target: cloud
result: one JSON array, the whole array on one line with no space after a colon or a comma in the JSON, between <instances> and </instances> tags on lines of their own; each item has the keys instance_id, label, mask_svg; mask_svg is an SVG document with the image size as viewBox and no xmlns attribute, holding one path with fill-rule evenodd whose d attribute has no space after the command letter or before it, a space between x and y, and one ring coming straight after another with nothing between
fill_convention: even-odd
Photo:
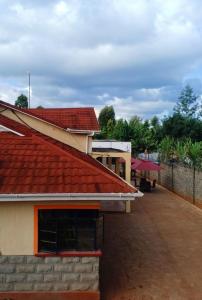
<instances>
[{"instance_id":1,"label":"cloud","mask_svg":"<svg viewBox=\"0 0 202 300\"><path fill-rule=\"evenodd\" d=\"M1 18L0 39L0 94L5 100L14 98L19 91L26 91L27 85L26 76L28 69L31 73L32 91L32 106L43 104L48 106L85 105L96 106L97 110L111 101L116 106L117 114L121 116L128 117L133 114L139 114L146 117L155 114L160 114L171 110L184 81L188 78L193 78L201 82L202 78L200 68L201 64L202 42L201 36L202 28L201 20L202 8L199 0L190 1L186 0L167 1L159 0L150 1L142 0L94 0L90 1L72 0L55 1L47 0L42 1L20 0L3 0L0 4L2 14Z\"/></svg>"},{"instance_id":2,"label":"cloud","mask_svg":"<svg viewBox=\"0 0 202 300\"><path fill-rule=\"evenodd\" d=\"M166 100L166 92L162 89L142 89L135 91L134 95L124 98L117 97L113 97L113 98L106 94L98 96L98 98L104 101L106 105L113 105L117 118L124 118L128 120L134 116L138 116L144 119L151 118L154 114L159 117L164 117L162 116L168 115L168 113L172 111L174 104L171 100ZM97 110L97 114L102 109L102 105Z\"/></svg>"}]
</instances>

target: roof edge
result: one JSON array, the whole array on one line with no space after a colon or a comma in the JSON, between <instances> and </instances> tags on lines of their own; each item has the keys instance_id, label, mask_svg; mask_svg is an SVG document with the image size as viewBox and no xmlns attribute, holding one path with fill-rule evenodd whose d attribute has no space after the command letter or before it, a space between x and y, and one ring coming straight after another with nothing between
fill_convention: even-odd
<instances>
[{"instance_id":1,"label":"roof edge","mask_svg":"<svg viewBox=\"0 0 202 300\"><path fill-rule=\"evenodd\" d=\"M136 199L134 198L138 198L143 196L142 192L139 191L135 193L47 193L41 194L43 193L31 194L0 194L0 202L20 202L41 201L73 201L71 200L78 201L132 201Z\"/></svg>"}]
</instances>

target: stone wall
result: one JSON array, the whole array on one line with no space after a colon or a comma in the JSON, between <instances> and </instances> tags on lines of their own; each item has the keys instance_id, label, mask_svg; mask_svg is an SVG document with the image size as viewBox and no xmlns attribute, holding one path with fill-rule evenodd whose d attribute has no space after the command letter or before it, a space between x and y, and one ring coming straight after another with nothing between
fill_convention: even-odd
<instances>
[{"instance_id":1,"label":"stone wall","mask_svg":"<svg viewBox=\"0 0 202 300\"><path fill-rule=\"evenodd\" d=\"M150 177L152 178L156 178L158 183L175 192L191 202L193 202L193 169L177 164L173 164L173 166L171 165L161 164L162 168L162 169L159 173L155 172L150 172ZM196 170L195 173L195 198L196 204L202 205L202 172L200 172Z\"/></svg>"},{"instance_id":2,"label":"stone wall","mask_svg":"<svg viewBox=\"0 0 202 300\"><path fill-rule=\"evenodd\" d=\"M96 292L99 288L99 257L46 257L24 256L0 256L0 292L7 291L77 291L75 290L84 291L90 290Z\"/></svg>"}]
</instances>

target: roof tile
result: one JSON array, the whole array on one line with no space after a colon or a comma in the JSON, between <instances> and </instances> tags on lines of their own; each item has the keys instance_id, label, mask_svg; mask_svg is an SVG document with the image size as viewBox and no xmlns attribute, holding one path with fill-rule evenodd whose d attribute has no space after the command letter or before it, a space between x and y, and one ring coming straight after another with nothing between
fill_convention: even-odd
<instances>
[{"instance_id":1,"label":"roof tile","mask_svg":"<svg viewBox=\"0 0 202 300\"><path fill-rule=\"evenodd\" d=\"M54 108L32 109L22 109L10 104L0 100L0 105L11 108L12 109L17 110L30 115L34 117L40 118L40 119L53 124L62 128L69 129L81 130L86 131L98 131L100 130L98 122L95 113L94 108L90 107L72 108ZM21 126L21 123L18 127L19 130Z\"/></svg>"},{"instance_id":2,"label":"roof tile","mask_svg":"<svg viewBox=\"0 0 202 300\"><path fill-rule=\"evenodd\" d=\"M134 192L137 190L130 186L116 175L88 155L60 142L56 141L49 137L43 135L22 125L18 127L18 123L12 121L12 128L17 127L26 136L12 136L9 134L0 135L0 193L90 193L127 193ZM10 120L0 115L0 124L3 119L4 124L11 125Z\"/></svg>"}]
</instances>

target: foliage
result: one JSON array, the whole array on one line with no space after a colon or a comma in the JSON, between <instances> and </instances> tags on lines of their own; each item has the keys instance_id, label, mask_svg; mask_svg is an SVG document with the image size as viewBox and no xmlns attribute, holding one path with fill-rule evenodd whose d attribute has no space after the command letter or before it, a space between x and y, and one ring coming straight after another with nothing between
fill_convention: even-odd
<instances>
[{"instance_id":1,"label":"foliage","mask_svg":"<svg viewBox=\"0 0 202 300\"><path fill-rule=\"evenodd\" d=\"M111 120L115 125L115 114L113 106L105 106L100 112L98 120L101 128L102 129L107 126L108 121Z\"/></svg>"},{"instance_id":2,"label":"foliage","mask_svg":"<svg viewBox=\"0 0 202 300\"><path fill-rule=\"evenodd\" d=\"M105 133L108 139L109 137L110 139L113 138L114 132L114 125L115 125L113 120L111 119L109 119L107 123L106 129L105 127L104 127L106 131L106 133Z\"/></svg>"},{"instance_id":3,"label":"foliage","mask_svg":"<svg viewBox=\"0 0 202 300\"><path fill-rule=\"evenodd\" d=\"M181 139L190 138L194 141L201 141L202 139L202 121L198 119L194 118L188 118L176 113L172 114L174 115L168 117L164 119L162 123L161 134L163 136L168 136L173 137L176 139Z\"/></svg>"},{"instance_id":4,"label":"foliage","mask_svg":"<svg viewBox=\"0 0 202 300\"><path fill-rule=\"evenodd\" d=\"M159 144L161 141L163 137L162 132L162 125L161 125L159 120L157 116L154 116L150 121L150 129L152 137L152 139L155 143L155 150L157 149Z\"/></svg>"},{"instance_id":5,"label":"foliage","mask_svg":"<svg viewBox=\"0 0 202 300\"><path fill-rule=\"evenodd\" d=\"M114 126L113 137L114 138L117 140L125 141L129 141L130 139L130 129L127 121L122 119L119 119L116 123L115 128Z\"/></svg>"},{"instance_id":6,"label":"foliage","mask_svg":"<svg viewBox=\"0 0 202 300\"><path fill-rule=\"evenodd\" d=\"M176 140L172 138L168 137L166 137L161 141L160 148L160 157L161 161L168 162L179 162L185 164L183 165L188 165L191 167L198 168L198 169L202 168L202 142L192 142L191 139L181 140Z\"/></svg>"},{"instance_id":7,"label":"foliage","mask_svg":"<svg viewBox=\"0 0 202 300\"><path fill-rule=\"evenodd\" d=\"M100 112L98 119L101 130L101 132L100 133L95 135L95 138L98 139L109 139L113 138L113 134L114 128L116 122L115 118L115 114L113 106L105 106Z\"/></svg>"},{"instance_id":8,"label":"foliage","mask_svg":"<svg viewBox=\"0 0 202 300\"><path fill-rule=\"evenodd\" d=\"M143 125L142 121L139 117L135 116L129 121L130 135L130 136L132 144L133 153L135 153L142 152L143 144Z\"/></svg>"},{"instance_id":9,"label":"foliage","mask_svg":"<svg viewBox=\"0 0 202 300\"><path fill-rule=\"evenodd\" d=\"M185 141L177 140L176 144L175 145L175 150L177 161L182 162L180 163L185 163L186 161L186 146L187 142Z\"/></svg>"},{"instance_id":10,"label":"foliage","mask_svg":"<svg viewBox=\"0 0 202 300\"><path fill-rule=\"evenodd\" d=\"M190 161L192 167L200 169L202 166L202 142L194 142L193 144L191 140L189 140L186 146L186 155Z\"/></svg>"},{"instance_id":11,"label":"foliage","mask_svg":"<svg viewBox=\"0 0 202 300\"><path fill-rule=\"evenodd\" d=\"M166 162L166 161L170 161L174 159L175 158L174 139L168 136L166 136L161 142L159 146L160 160Z\"/></svg>"},{"instance_id":12,"label":"foliage","mask_svg":"<svg viewBox=\"0 0 202 300\"><path fill-rule=\"evenodd\" d=\"M20 108L28 108L28 100L26 96L22 94L17 98L17 100L15 102L15 106L19 107Z\"/></svg>"},{"instance_id":13,"label":"foliage","mask_svg":"<svg viewBox=\"0 0 202 300\"><path fill-rule=\"evenodd\" d=\"M146 120L144 123L139 117L135 116L129 121L130 134L132 145L133 153L135 154L140 152L144 152L147 149L149 152L157 150L157 146L160 139L159 134L161 126L160 126L158 118L156 117L151 121Z\"/></svg>"},{"instance_id":14,"label":"foliage","mask_svg":"<svg viewBox=\"0 0 202 300\"><path fill-rule=\"evenodd\" d=\"M153 116L150 120L143 120L137 116L132 117L129 121L122 119L116 120L114 110L112 106L105 106L101 111L99 117L99 121L101 129L101 133L95 137L97 138L104 139L113 139L125 141L131 141L133 154L143 152L147 149L148 152L156 151L160 149L163 159L176 159L179 161L185 162L189 157L187 153L185 157L185 148L187 144L187 139L190 139L193 144L202 141L202 121L199 116L201 112L199 108L198 97L194 94L193 89L189 86L185 86L178 99L178 102L175 107L172 115L165 117L160 121L157 116Z\"/></svg>"},{"instance_id":15,"label":"foliage","mask_svg":"<svg viewBox=\"0 0 202 300\"><path fill-rule=\"evenodd\" d=\"M188 85L186 85L182 91L178 99L178 102L174 108L174 112L185 117L191 118L199 116L197 114L199 107L198 103L197 102L198 96L195 95L192 88Z\"/></svg>"}]
</instances>

